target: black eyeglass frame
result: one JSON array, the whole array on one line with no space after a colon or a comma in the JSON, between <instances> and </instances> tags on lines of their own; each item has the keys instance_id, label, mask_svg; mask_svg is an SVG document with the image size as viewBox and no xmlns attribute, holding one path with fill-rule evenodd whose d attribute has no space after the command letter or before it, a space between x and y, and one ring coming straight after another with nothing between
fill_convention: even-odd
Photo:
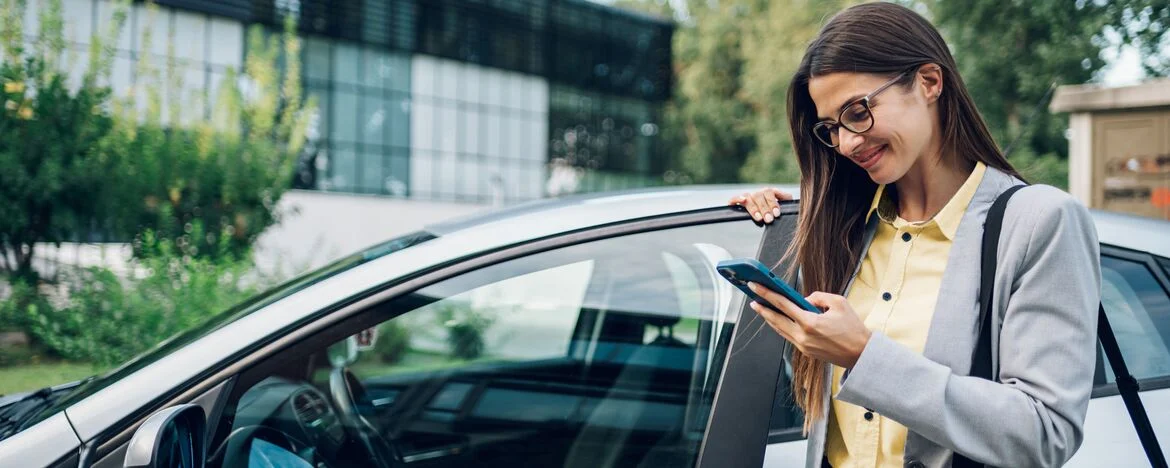
<instances>
[{"instance_id":1,"label":"black eyeglass frame","mask_svg":"<svg viewBox=\"0 0 1170 468\"><path fill-rule=\"evenodd\" d=\"M840 143L832 143L833 135L838 135L841 126L856 134L863 134L873 128L875 121L870 103L872 99L882 92L900 81L908 74L916 69L916 67L902 72L870 93L843 106L836 121L820 121L812 127L811 132L816 139L830 148L836 148ZM841 122L844 114L859 103L864 107L868 120L868 125L863 129L856 129L849 125ZM824 138L817 132L823 128L827 129L829 140Z\"/></svg>"}]
</instances>

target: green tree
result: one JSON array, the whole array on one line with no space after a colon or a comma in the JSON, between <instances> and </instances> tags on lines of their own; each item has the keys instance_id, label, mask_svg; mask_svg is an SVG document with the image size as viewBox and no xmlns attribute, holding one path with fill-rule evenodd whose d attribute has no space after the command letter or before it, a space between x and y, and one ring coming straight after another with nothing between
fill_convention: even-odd
<instances>
[{"instance_id":1,"label":"green tree","mask_svg":"<svg viewBox=\"0 0 1170 468\"><path fill-rule=\"evenodd\" d=\"M235 257L245 256L261 232L278 221L277 202L291 184L295 161L303 147L310 111L316 103L303 101L300 77L300 43L290 18L282 34L271 35L256 26L250 30L247 56L242 71L229 70L213 101L210 118L184 120L176 103L202 103L202 96L182 96L181 66L172 58L161 68L142 60L139 74L146 84L115 105L123 119L119 152L124 161L116 178L131 187L121 191L115 206L124 210L113 218L114 230L137 237L148 228L164 239L187 239L193 225L202 225L209 235L197 240L192 252L198 256L219 256L220 235L228 238L228 251ZM135 242L135 254L149 255L140 242Z\"/></svg>"},{"instance_id":2,"label":"green tree","mask_svg":"<svg viewBox=\"0 0 1170 468\"><path fill-rule=\"evenodd\" d=\"M674 42L676 80L674 95L666 110L664 133L671 154L681 155L677 165L700 182L793 182L798 177L789 139L785 106L787 83L808 42L831 15L857 1L814 2L805 0L688 0L684 11L676 12L663 0L622 0L615 5L676 18L679 23ZM1170 75L1170 38L1170 1L1158 0L1063 1L1004 2L995 0L900 0L930 18L951 44L962 74L998 142L1011 152L1011 160L1033 181L1067 186L1067 116L1050 114L1046 104L1054 85L1089 83L1105 65L1101 52L1112 45L1106 37L1113 33L1124 43L1135 45L1143 52L1143 64L1150 76Z\"/></svg>"},{"instance_id":3,"label":"green tree","mask_svg":"<svg viewBox=\"0 0 1170 468\"><path fill-rule=\"evenodd\" d=\"M115 170L116 162L108 143L116 124L113 118L104 108L110 96L109 89L96 83L102 66L108 66L111 52L102 46L115 36L95 36L93 50L79 90L73 91L59 67L65 55L60 1L50 1L40 13L41 29L32 44L25 44L22 25L24 1L4 0L0 3L0 45L4 52L4 60L0 67L0 78L3 82L3 107L0 111L0 269L24 281L36 280L33 265L36 244L44 242L62 242L85 226L103 205L102 195L109 183L107 176ZM112 21L114 31L126 18L123 10Z\"/></svg>"},{"instance_id":4,"label":"green tree","mask_svg":"<svg viewBox=\"0 0 1170 468\"><path fill-rule=\"evenodd\" d=\"M720 183L743 181L766 182L795 182L798 174L790 142L785 103L788 82L808 43L820 28L824 17L856 1L760 0L688 1L684 12L675 12L668 4L655 0L627 0L616 5L651 13L672 16L680 21L673 42L676 78L674 95L666 107L664 139L670 154L677 155L676 166L697 182Z\"/></svg>"},{"instance_id":5,"label":"green tree","mask_svg":"<svg viewBox=\"0 0 1170 468\"><path fill-rule=\"evenodd\" d=\"M808 45L819 31L824 20L842 9L859 2L855 0L787 0L764 3L764 10L743 23L747 32L744 44L744 53L747 58L743 76L744 87L740 96L754 111L754 148L739 172L741 181L764 183L786 182L793 183L799 181L799 169L791 141L791 132L787 118L787 99L788 85Z\"/></svg>"},{"instance_id":6,"label":"green tree","mask_svg":"<svg viewBox=\"0 0 1170 468\"><path fill-rule=\"evenodd\" d=\"M1115 0L1106 2L1105 7L1110 23L1106 29L1111 33L1116 33L1122 42L1136 47L1141 55L1143 68L1148 75L1154 77L1163 77L1170 76L1170 0Z\"/></svg>"},{"instance_id":7,"label":"green tree","mask_svg":"<svg viewBox=\"0 0 1170 468\"><path fill-rule=\"evenodd\" d=\"M1010 159L1025 175L1037 181L1060 186L1067 186L1067 116L1047 112L1048 98L1056 85L1088 83L1106 64L1101 55L1105 44L1102 34L1109 21L1108 6L1092 2L1070 2L1058 0L1041 0L1019 3L984 0L936 0L926 5L932 19L951 45L965 82L1001 147L1011 151Z\"/></svg>"},{"instance_id":8,"label":"green tree","mask_svg":"<svg viewBox=\"0 0 1170 468\"><path fill-rule=\"evenodd\" d=\"M0 110L0 270L27 280L36 279L33 267L37 244L61 242L86 235L95 229L129 240L148 230L165 239L194 242L194 255L219 255L220 236L226 236L233 257L243 257L262 231L277 221L276 203L290 185L294 164L302 146L313 103L302 100L300 77L300 44L290 17L283 34L269 36L254 26L243 70L229 71L218 96L184 95L173 37L169 38L166 64L150 64L148 53L139 58L137 80L126 95L113 96L109 87L114 43L125 21L129 0L116 4L114 18L101 34L93 35L81 83L69 82L70 71L82 64L66 47L60 0L42 1L37 39L27 44L22 27L26 1L0 0L0 46L5 60L0 65L4 108ZM204 108L204 102L213 102L211 115L188 118L180 110ZM196 223L205 227L207 235L196 239L188 235ZM151 254L143 249L135 242L137 255ZM150 43L150 30L145 31L142 43Z\"/></svg>"}]
</instances>

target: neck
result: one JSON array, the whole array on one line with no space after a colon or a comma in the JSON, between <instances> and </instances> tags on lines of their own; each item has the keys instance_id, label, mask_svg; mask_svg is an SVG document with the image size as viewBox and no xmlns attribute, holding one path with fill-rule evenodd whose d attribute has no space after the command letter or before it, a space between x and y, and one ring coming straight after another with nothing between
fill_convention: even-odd
<instances>
[{"instance_id":1,"label":"neck","mask_svg":"<svg viewBox=\"0 0 1170 468\"><path fill-rule=\"evenodd\" d=\"M937 156L933 158L921 158L902 178L893 184L897 194L899 216L908 221L913 222L928 220L938 213L963 185L973 170L974 166L965 162L960 162L949 164L943 161L957 161L958 158L942 158Z\"/></svg>"}]
</instances>

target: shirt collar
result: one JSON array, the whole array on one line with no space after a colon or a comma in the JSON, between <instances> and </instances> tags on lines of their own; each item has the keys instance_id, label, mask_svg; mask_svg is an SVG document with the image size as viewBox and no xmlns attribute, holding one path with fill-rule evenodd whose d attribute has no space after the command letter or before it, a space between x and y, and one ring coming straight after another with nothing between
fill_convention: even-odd
<instances>
[{"instance_id":1,"label":"shirt collar","mask_svg":"<svg viewBox=\"0 0 1170 468\"><path fill-rule=\"evenodd\" d=\"M981 162L977 162L975 168L961 187L942 209L929 221L937 224L940 230L949 240L953 240L962 219L981 182L987 167ZM893 196L887 193L885 184L881 184L876 191L866 218L867 223L875 213L883 222L892 223L897 219L896 205Z\"/></svg>"}]
</instances>

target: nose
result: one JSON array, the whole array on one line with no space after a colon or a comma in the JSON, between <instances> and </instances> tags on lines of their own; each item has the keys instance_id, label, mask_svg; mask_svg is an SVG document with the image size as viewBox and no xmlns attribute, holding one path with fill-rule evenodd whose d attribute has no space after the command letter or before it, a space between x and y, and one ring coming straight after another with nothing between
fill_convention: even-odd
<instances>
[{"instance_id":1,"label":"nose","mask_svg":"<svg viewBox=\"0 0 1170 468\"><path fill-rule=\"evenodd\" d=\"M865 137L842 126L838 127L838 144L837 148L839 153L845 156L849 156L859 148L861 147Z\"/></svg>"}]
</instances>

